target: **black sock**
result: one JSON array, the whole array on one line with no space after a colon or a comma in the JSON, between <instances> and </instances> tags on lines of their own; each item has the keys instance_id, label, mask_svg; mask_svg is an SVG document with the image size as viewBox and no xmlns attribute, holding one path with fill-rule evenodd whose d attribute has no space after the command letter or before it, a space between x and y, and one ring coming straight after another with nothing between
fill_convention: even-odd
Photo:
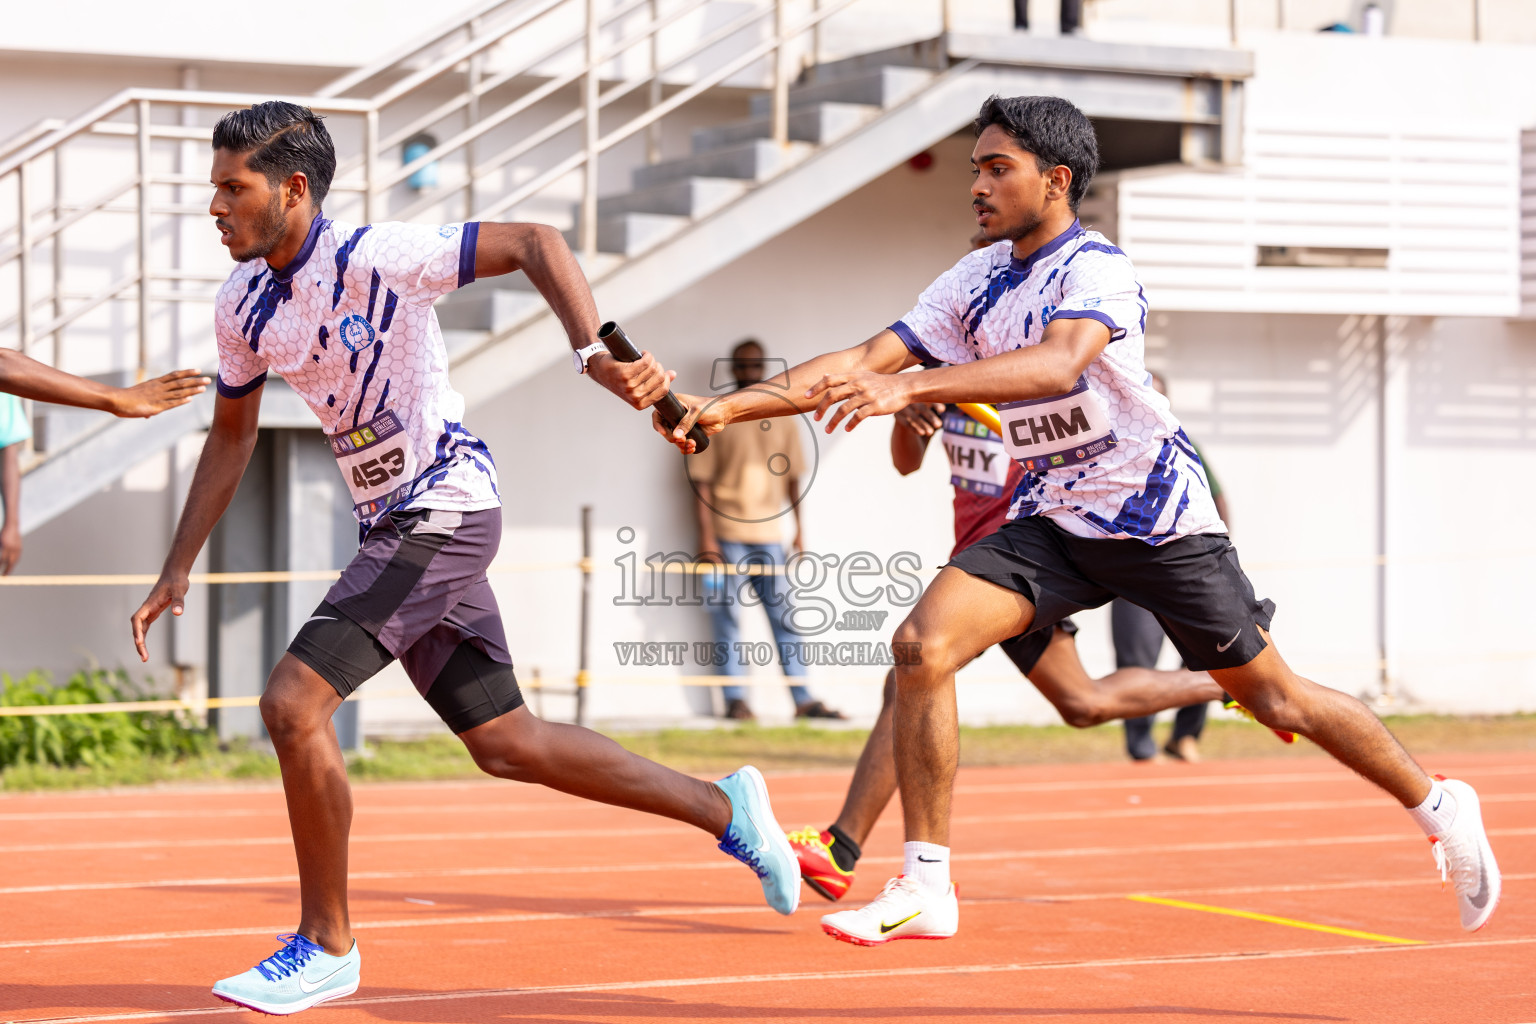
<instances>
[{"instance_id":1,"label":"black sock","mask_svg":"<svg viewBox=\"0 0 1536 1024\"><path fill-rule=\"evenodd\" d=\"M834 823L828 830L835 840L830 847L831 858L842 871L852 871L861 855L860 846Z\"/></svg>"}]
</instances>

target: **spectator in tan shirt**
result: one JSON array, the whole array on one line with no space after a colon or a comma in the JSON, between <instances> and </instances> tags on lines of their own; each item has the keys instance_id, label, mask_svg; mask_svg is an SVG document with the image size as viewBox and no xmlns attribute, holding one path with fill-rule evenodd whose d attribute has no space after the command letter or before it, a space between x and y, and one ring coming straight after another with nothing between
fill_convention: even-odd
<instances>
[{"instance_id":1,"label":"spectator in tan shirt","mask_svg":"<svg viewBox=\"0 0 1536 1024\"><path fill-rule=\"evenodd\" d=\"M710 439L709 449L688 458L688 473L696 495L701 558L721 558L728 567L745 566L782 567L785 562L781 520L787 508L794 514L794 550L803 551L800 488L805 463L794 419L764 420L732 425ZM777 645L797 642L790 593L780 576L768 573L741 578L732 570L705 576L706 602L712 617L716 644L723 644L728 658L721 671L724 675L744 675L734 644L739 640L738 603L751 599L745 588L752 587L765 610ZM738 389L764 380L764 349L758 341L747 339L732 350L732 370ZM814 698L801 682L790 683L797 718L844 718ZM748 720L755 718L741 685L722 687L725 718ZM784 660L780 653L780 662L786 676L795 681L806 676L806 667L797 659Z\"/></svg>"}]
</instances>

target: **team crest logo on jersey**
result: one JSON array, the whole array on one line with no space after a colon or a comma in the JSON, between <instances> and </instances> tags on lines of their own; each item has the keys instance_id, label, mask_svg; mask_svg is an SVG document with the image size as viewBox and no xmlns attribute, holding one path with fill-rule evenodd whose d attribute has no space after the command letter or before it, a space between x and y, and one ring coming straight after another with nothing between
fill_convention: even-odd
<instances>
[{"instance_id":1,"label":"team crest logo on jersey","mask_svg":"<svg viewBox=\"0 0 1536 1024\"><path fill-rule=\"evenodd\" d=\"M457 233L458 229L457 225L444 225L439 228L439 235L444 238L450 238Z\"/></svg>"},{"instance_id":2,"label":"team crest logo on jersey","mask_svg":"<svg viewBox=\"0 0 1536 1024\"><path fill-rule=\"evenodd\" d=\"M372 325L362 316L354 313L344 319L338 329L338 336L349 351L357 352L373 344L377 335Z\"/></svg>"}]
</instances>

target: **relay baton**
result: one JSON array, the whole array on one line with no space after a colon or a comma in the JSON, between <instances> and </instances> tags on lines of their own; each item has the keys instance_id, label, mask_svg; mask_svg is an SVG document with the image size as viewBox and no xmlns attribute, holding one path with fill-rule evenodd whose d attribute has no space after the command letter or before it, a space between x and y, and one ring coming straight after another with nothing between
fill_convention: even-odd
<instances>
[{"instance_id":1,"label":"relay baton","mask_svg":"<svg viewBox=\"0 0 1536 1024\"><path fill-rule=\"evenodd\" d=\"M599 330L598 337L615 359L621 362L633 362L641 359L641 353L617 322L610 321L603 324ZM682 404L669 390L655 405L663 422L669 429L675 428L688 412ZM695 454L706 450L709 444L708 436L702 428L695 424L686 435L696 444Z\"/></svg>"},{"instance_id":2,"label":"relay baton","mask_svg":"<svg viewBox=\"0 0 1536 1024\"><path fill-rule=\"evenodd\" d=\"M956 403L959 409L1000 436L1002 435L1002 425L998 414L992 405L981 403Z\"/></svg>"}]
</instances>

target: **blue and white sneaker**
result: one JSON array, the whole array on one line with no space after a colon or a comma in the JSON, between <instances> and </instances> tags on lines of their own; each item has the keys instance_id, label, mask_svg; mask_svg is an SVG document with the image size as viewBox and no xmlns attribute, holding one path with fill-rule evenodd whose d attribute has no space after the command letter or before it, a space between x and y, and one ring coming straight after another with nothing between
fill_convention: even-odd
<instances>
[{"instance_id":1,"label":"blue and white sneaker","mask_svg":"<svg viewBox=\"0 0 1536 1024\"><path fill-rule=\"evenodd\" d=\"M284 947L245 973L221 980L214 985L212 993L221 999L272 1015L294 1014L322 1002L352 994L359 987L360 957L356 941L345 956L338 957L326 953L323 948L299 934L285 934L277 937Z\"/></svg>"},{"instance_id":2,"label":"blue and white sneaker","mask_svg":"<svg viewBox=\"0 0 1536 1024\"><path fill-rule=\"evenodd\" d=\"M765 897L772 908L783 915L793 914L798 906L800 895L800 872L796 856L774 816L763 777L755 767L746 766L716 783L729 798L733 811L732 822L718 844L721 850L750 867L760 879Z\"/></svg>"}]
</instances>

